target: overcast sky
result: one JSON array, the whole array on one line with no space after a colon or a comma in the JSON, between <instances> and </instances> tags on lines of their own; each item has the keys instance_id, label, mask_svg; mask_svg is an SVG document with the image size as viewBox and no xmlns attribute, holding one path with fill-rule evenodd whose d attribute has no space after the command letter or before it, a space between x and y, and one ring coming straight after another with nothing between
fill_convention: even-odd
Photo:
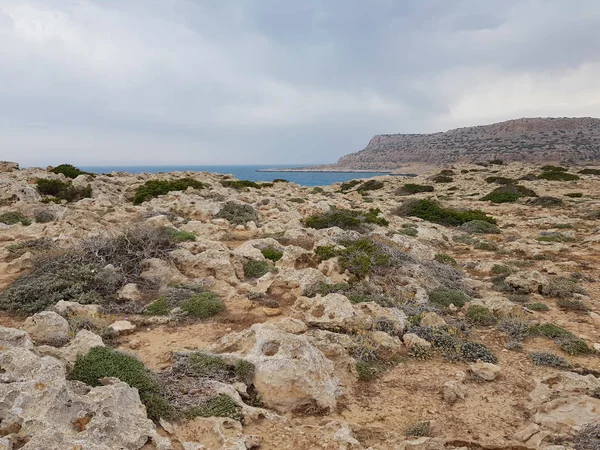
<instances>
[{"instance_id":1,"label":"overcast sky","mask_svg":"<svg viewBox=\"0 0 600 450\"><path fill-rule=\"evenodd\" d=\"M600 2L596 0L63 0L0 0L0 158L38 165L72 162L78 164L256 164L330 163L345 154L364 148L373 134L432 132L526 116L600 116Z\"/></svg>"}]
</instances>

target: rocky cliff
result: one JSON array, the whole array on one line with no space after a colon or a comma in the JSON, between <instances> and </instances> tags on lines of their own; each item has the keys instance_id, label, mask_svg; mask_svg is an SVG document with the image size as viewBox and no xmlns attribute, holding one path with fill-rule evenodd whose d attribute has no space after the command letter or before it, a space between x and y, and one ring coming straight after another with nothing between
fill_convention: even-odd
<instances>
[{"instance_id":1,"label":"rocky cliff","mask_svg":"<svg viewBox=\"0 0 600 450\"><path fill-rule=\"evenodd\" d=\"M600 160L600 119L592 118L523 118L489 125L461 128L433 134L390 134L374 136L366 148L361 151L347 155L339 159L337 166L354 169L391 169L407 164L444 164L462 162L483 162L495 159L536 163L543 162L558 162L581 163Z\"/></svg>"}]
</instances>

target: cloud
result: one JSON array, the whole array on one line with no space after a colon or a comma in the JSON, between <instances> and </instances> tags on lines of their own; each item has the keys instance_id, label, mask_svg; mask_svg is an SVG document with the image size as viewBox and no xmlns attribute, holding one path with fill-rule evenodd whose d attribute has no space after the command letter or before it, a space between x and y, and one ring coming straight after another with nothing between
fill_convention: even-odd
<instances>
[{"instance_id":1,"label":"cloud","mask_svg":"<svg viewBox=\"0 0 600 450\"><path fill-rule=\"evenodd\" d=\"M346 0L286 2L275 0L233 0L220 2L183 0L4 0L0 5L0 158L41 165L72 161L82 164L107 163L184 163L197 164L272 163L276 164L332 162L344 154L363 148L374 133L431 132L524 116L600 115L597 82L600 69L600 6L594 0L507 0L502 2L423 0Z\"/></svg>"}]
</instances>

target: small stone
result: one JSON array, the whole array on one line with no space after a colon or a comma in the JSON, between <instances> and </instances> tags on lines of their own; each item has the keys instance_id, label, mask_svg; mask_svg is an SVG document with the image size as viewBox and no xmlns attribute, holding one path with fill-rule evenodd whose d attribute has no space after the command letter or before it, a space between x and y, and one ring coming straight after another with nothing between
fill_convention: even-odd
<instances>
[{"instance_id":1,"label":"small stone","mask_svg":"<svg viewBox=\"0 0 600 450\"><path fill-rule=\"evenodd\" d=\"M475 363L470 365L469 366L470 371L477 377L483 380L488 381L492 381L496 379L501 370L499 366L494 364L484 362L479 360Z\"/></svg>"},{"instance_id":2,"label":"small stone","mask_svg":"<svg viewBox=\"0 0 600 450\"><path fill-rule=\"evenodd\" d=\"M115 322L107 327L113 330L119 334L126 334L132 332L136 327L135 325L128 321L124 320L120 320Z\"/></svg>"},{"instance_id":3,"label":"small stone","mask_svg":"<svg viewBox=\"0 0 600 450\"><path fill-rule=\"evenodd\" d=\"M130 348L136 350L134 349L139 349L141 345L141 343L139 340L135 339L134 339L130 341L129 340L128 347Z\"/></svg>"},{"instance_id":4,"label":"small stone","mask_svg":"<svg viewBox=\"0 0 600 450\"><path fill-rule=\"evenodd\" d=\"M455 403L459 400L464 400L467 394L467 390L465 385L459 381L449 381L444 384L443 391L443 396L444 400L451 404Z\"/></svg>"},{"instance_id":5,"label":"small stone","mask_svg":"<svg viewBox=\"0 0 600 450\"><path fill-rule=\"evenodd\" d=\"M403 342L409 349L413 347L417 346L425 348L431 348L431 343L413 333L406 333L403 337Z\"/></svg>"},{"instance_id":6,"label":"small stone","mask_svg":"<svg viewBox=\"0 0 600 450\"><path fill-rule=\"evenodd\" d=\"M281 308L273 308L263 307L262 310L265 315L270 316L276 316L281 314Z\"/></svg>"}]
</instances>

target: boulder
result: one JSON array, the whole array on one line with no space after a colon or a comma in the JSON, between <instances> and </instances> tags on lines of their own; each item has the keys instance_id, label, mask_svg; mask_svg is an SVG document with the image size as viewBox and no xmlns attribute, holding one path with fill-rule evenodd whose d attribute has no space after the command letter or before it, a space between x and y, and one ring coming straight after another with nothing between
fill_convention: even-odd
<instances>
[{"instance_id":1,"label":"boulder","mask_svg":"<svg viewBox=\"0 0 600 450\"><path fill-rule=\"evenodd\" d=\"M403 341L406 346L410 349L414 347L420 347L426 349L431 348L431 343L424 339L413 333L407 333L403 335Z\"/></svg>"},{"instance_id":2,"label":"boulder","mask_svg":"<svg viewBox=\"0 0 600 450\"><path fill-rule=\"evenodd\" d=\"M508 277L504 280L510 287L523 294L534 293L540 293L548 284L548 279L538 271L521 271Z\"/></svg>"},{"instance_id":3,"label":"boulder","mask_svg":"<svg viewBox=\"0 0 600 450\"><path fill-rule=\"evenodd\" d=\"M119 299L129 301L137 301L141 300L142 296L137 284L133 283L128 283L119 290L117 294Z\"/></svg>"},{"instance_id":4,"label":"boulder","mask_svg":"<svg viewBox=\"0 0 600 450\"><path fill-rule=\"evenodd\" d=\"M229 353L239 358L244 358L255 365L255 387L265 405L279 412L286 412L313 405L319 408L330 409L335 408L337 398L340 394L339 381L335 376L333 363L304 336L287 333L266 324L255 324L248 330L224 336L211 350L218 353Z\"/></svg>"},{"instance_id":5,"label":"boulder","mask_svg":"<svg viewBox=\"0 0 600 450\"><path fill-rule=\"evenodd\" d=\"M66 319L57 313L52 311L44 311L27 318L22 327L37 344L47 344L59 346L65 344L69 339L69 333L70 329L69 324Z\"/></svg>"},{"instance_id":6,"label":"boulder","mask_svg":"<svg viewBox=\"0 0 600 450\"><path fill-rule=\"evenodd\" d=\"M75 302L61 300L55 304L53 308L57 313L64 317L69 316L85 317L90 318L97 317L102 314L102 307L99 305L91 304L85 305Z\"/></svg>"},{"instance_id":7,"label":"boulder","mask_svg":"<svg viewBox=\"0 0 600 450\"><path fill-rule=\"evenodd\" d=\"M130 322L126 320L119 320L111 324L108 328L112 329L114 331L118 334L126 334L131 332L135 330L136 326Z\"/></svg>"},{"instance_id":8,"label":"boulder","mask_svg":"<svg viewBox=\"0 0 600 450\"><path fill-rule=\"evenodd\" d=\"M447 326L446 322L443 317L439 316L436 312L425 312L422 316L420 323L421 326L438 327Z\"/></svg>"},{"instance_id":9,"label":"boulder","mask_svg":"<svg viewBox=\"0 0 600 450\"><path fill-rule=\"evenodd\" d=\"M0 376L0 417L2 424L11 423L11 436L16 440L26 438L22 450L61 450L69 448L83 448L92 450L139 449L156 433L153 423L146 417L146 410L140 401L137 390L117 380L103 386L91 388L77 381L67 381L65 365L53 357L36 355L29 347L26 339L23 345L0 350L0 362L3 372ZM0 328L0 335L15 335L23 332Z\"/></svg>"}]
</instances>

